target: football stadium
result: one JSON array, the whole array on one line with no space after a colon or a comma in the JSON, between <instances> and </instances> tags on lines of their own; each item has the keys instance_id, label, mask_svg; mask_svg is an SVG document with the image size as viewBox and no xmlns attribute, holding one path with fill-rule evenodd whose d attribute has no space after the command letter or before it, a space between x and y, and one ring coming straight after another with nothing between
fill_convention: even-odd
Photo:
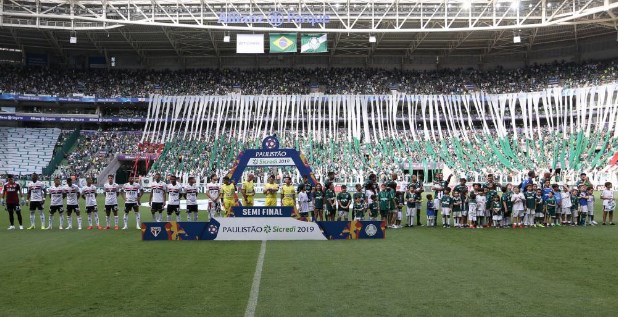
<instances>
[{"instance_id":1,"label":"football stadium","mask_svg":"<svg viewBox=\"0 0 618 317\"><path fill-rule=\"evenodd\" d=\"M0 0L0 316L507 316L616 316L618 312L618 232L613 220L618 179L618 0L104 0Z\"/></svg>"}]
</instances>

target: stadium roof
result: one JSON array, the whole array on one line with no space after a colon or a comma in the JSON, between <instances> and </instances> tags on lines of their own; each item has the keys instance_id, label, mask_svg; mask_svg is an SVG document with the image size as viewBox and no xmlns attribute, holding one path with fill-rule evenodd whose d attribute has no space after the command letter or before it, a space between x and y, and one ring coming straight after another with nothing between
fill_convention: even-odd
<instances>
[{"instance_id":1,"label":"stadium roof","mask_svg":"<svg viewBox=\"0 0 618 317\"><path fill-rule=\"evenodd\" d=\"M199 0L110 0L104 1L50 0L25 1L15 0L0 0L0 48L48 50L62 57L73 50L105 55L130 52L143 58L156 57L228 56L235 54L235 33L293 32L298 33L328 33L330 55L390 55L411 56L415 54L482 56L530 50L539 45L570 46L583 39L602 37L617 33L618 0L431 0L325 1ZM75 44L68 43L72 35L79 39ZM223 42L224 35L231 35L231 42ZM515 44L514 37L518 37L522 41ZM370 36L375 36L375 42L369 42Z\"/></svg>"}]
</instances>

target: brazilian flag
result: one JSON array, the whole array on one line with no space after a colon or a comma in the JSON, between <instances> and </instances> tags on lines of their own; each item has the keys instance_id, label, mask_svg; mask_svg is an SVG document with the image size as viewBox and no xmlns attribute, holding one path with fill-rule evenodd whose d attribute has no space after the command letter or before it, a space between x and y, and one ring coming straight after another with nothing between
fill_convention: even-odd
<instances>
[{"instance_id":1,"label":"brazilian flag","mask_svg":"<svg viewBox=\"0 0 618 317\"><path fill-rule=\"evenodd\" d=\"M270 33L270 53L293 53L297 51L297 35L294 33Z\"/></svg>"}]
</instances>

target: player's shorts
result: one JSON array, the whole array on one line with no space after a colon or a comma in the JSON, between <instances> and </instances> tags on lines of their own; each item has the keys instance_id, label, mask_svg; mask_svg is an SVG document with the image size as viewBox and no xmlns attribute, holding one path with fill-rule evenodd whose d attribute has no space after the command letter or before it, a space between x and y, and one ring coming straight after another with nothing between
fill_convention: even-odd
<instances>
[{"instance_id":1,"label":"player's shorts","mask_svg":"<svg viewBox=\"0 0 618 317\"><path fill-rule=\"evenodd\" d=\"M220 202L214 202L210 201L208 204L208 210L211 212L216 212L220 210L221 209L221 205Z\"/></svg>"},{"instance_id":2,"label":"player's shorts","mask_svg":"<svg viewBox=\"0 0 618 317\"><path fill-rule=\"evenodd\" d=\"M162 212L164 208L163 203L161 202L152 202L151 205L151 211L154 212Z\"/></svg>"},{"instance_id":3,"label":"player's shorts","mask_svg":"<svg viewBox=\"0 0 618 317\"><path fill-rule=\"evenodd\" d=\"M580 212L583 214L588 214L588 206L586 205L584 206L580 206Z\"/></svg>"},{"instance_id":4,"label":"player's shorts","mask_svg":"<svg viewBox=\"0 0 618 317\"><path fill-rule=\"evenodd\" d=\"M462 212L460 211L456 211L458 212L453 212L453 217L458 218L462 217Z\"/></svg>"},{"instance_id":5,"label":"player's shorts","mask_svg":"<svg viewBox=\"0 0 618 317\"><path fill-rule=\"evenodd\" d=\"M53 214L56 212L61 213L63 213L64 209L63 211L63 206L61 205L59 206L50 206L50 213Z\"/></svg>"},{"instance_id":6,"label":"player's shorts","mask_svg":"<svg viewBox=\"0 0 618 317\"><path fill-rule=\"evenodd\" d=\"M346 217L347 219L347 215L349 214L349 209L346 209L340 208L339 207L338 212L339 217Z\"/></svg>"},{"instance_id":7,"label":"player's shorts","mask_svg":"<svg viewBox=\"0 0 618 317\"><path fill-rule=\"evenodd\" d=\"M435 198L434 201L434 205L437 211L441 210L441 204L440 199Z\"/></svg>"},{"instance_id":8,"label":"player's shorts","mask_svg":"<svg viewBox=\"0 0 618 317\"><path fill-rule=\"evenodd\" d=\"M167 207L167 214L170 215L173 213L178 214L180 213L180 206L178 205L172 205L168 204Z\"/></svg>"},{"instance_id":9,"label":"player's shorts","mask_svg":"<svg viewBox=\"0 0 618 317\"><path fill-rule=\"evenodd\" d=\"M477 214L476 206L473 210L472 207L469 211L467 216L469 220L476 220Z\"/></svg>"},{"instance_id":10,"label":"player's shorts","mask_svg":"<svg viewBox=\"0 0 618 317\"><path fill-rule=\"evenodd\" d=\"M86 212L88 213L97 212L98 210L97 211L97 206L86 206Z\"/></svg>"},{"instance_id":11,"label":"player's shorts","mask_svg":"<svg viewBox=\"0 0 618 317\"><path fill-rule=\"evenodd\" d=\"M277 198L265 198L265 206L276 206L277 204Z\"/></svg>"},{"instance_id":12,"label":"player's shorts","mask_svg":"<svg viewBox=\"0 0 618 317\"><path fill-rule=\"evenodd\" d=\"M7 204L6 207L7 211L10 212L16 212L14 211L20 212L21 210L20 205L18 204Z\"/></svg>"},{"instance_id":13,"label":"player's shorts","mask_svg":"<svg viewBox=\"0 0 618 317\"><path fill-rule=\"evenodd\" d=\"M451 214L451 208L443 207L441 211L441 215L444 216L450 216Z\"/></svg>"},{"instance_id":14,"label":"player's shorts","mask_svg":"<svg viewBox=\"0 0 618 317\"><path fill-rule=\"evenodd\" d=\"M29 209L30 211L39 210L44 210L42 201L30 201Z\"/></svg>"},{"instance_id":15,"label":"player's shorts","mask_svg":"<svg viewBox=\"0 0 618 317\"><path fill-rule=\"evenodd\" d=\"M537 212L535 215L536 218L541 218L545 217L545 214L541 212Z\"/></svg>"},{"instance_id":16,"label":"player's shorts","mask_svg":"<svg viewBox=\"0 0 618 317\"><path fill-rule=\"evenodd\" d=\"M383 217L383 219L387 217L388 213L388 210L380 210L380 215L382 219Z\"/></svg>"},{"instance_id":17,"label":"player's shorts","mask_svg":"<svg viewBox=\"0 0 618 317\"><path fill-rule=\"evenodd\" d=\"M129 212L130 211L135 207L137 206L137 203L126 203L124 204L125 210L125 212Z\"/></svg>"},{"instance_id":18,"label":"player's shorts","mask_svg":"<svg viewBox=\"0 0 618 317\"><path fill-rule=\"evenodd\" d=\"M615 206L612 206L608 204L603 204L603 210L604 212L613 213L613 212L615 208Z\"/></svg>"},{"instance_id":19,"label":"player's shorts","mask_svg":"<svg viewBox=\"0 0 618 317\"><path fill-rule=\"evenodd\" d=\"M187 205L187 212L198 212L198 205Z\"/></svg>"},{"instance_id":20,"label":"player's shorts","mask_svg":"<svg viewBox=\"0 0 618 317\"><path fill-rule=\"evenodd\" d=\"M464 217L466 217L468 213L468 210L467 209L463 209L461 212L461 216Z\"/></svg>"},{"instance_id":21,"label":"player's shorts","mask_svg":"<svg viewBox=\"0 0 618 317\"><path fill-rule=\"evenodd\" d=\"M481 205L477 205L476 212L476 216L479 217L484 217L485 215L485 207L482 203Z\"/></svg>"},{"instance_id":22,"label":"player's shorts","mask_svg":"<svg viewBox=\"0 0 618 317\"><path fill-rule=\"evenodd\" d=\"M304 217L307 218L309 216L309 212L301 212L299 213L300 217Z\"/></svg>"},{"instance_id":23,"label":"player's shorts","mask_svg":"<svg viewBox=\"0 0 618 317\"><path fill-rule=\"evenodd\" d=\"M67 213L80 212L79 207L78 205L68 205L66 206L67 210Z\"/></svg>"},{"instance_id":24,"label":"player's shorts","mask_svg":"<svg viewBox=\"0 0 618 317\"><path fill-rule=\"evenodd\" d=\"M254 196L252 195L250 196L246 196L244 199L244 205L247 206L253 206L254 204Z\"/></svg>"},{"instance_id":25,"label":"player's shorts","mask_svg":"<svg viewBox=\"0 0 618 317\"><path fill-rule=\"evenodd\" d=\"M115 212L119 211L118 210L118 209L117 205L105 205L105 209L106 213Z\"/></svg>"},{"instance_id":26,"label":"player's shorts","mask_svg":"<svg viewBox=\"0 0 618 317\"><path fill-rule=\"evenodd\" d=\"M470 213L474 212L474 216L476 216L477 206L477 204L475 203L470 203L468 207L469 207L468 210L468 215L470 215Z\"/></svg>"},{"instance_id":27,"label":"player's shorts","mask_svg":"<svg viewBox=\"0 0 618 317\"><path fill-rule=\"evenodd\" d=\"M282 206L289 207L294 207L295 205L295 203L293 199L285 198L284 198L282 202Z\"/></svg>"},{"instance_id":28,"label":"player's shorts","mask_svg":"<svg viewBox=\"0 0 618 317\"><path fill-rule=\"evenodd\" d=\"M328 215L334 215L336 214L336 210L333 208L328 208L325 210L325 214Z\"/></svg>"},{"instance_id":29,"label":"player's shorts","mask_svg":"<svg viewBox=\"0 0 618 317\"><path fill-rule=\"evenodd\" d=\"M571 208L569 207L564 207L561 212L563 213L561 214L567 215L571 215Z\"/></svg>"},{"instance_id":30,"label":"player's shorts","mask_svg":"<svg viewBox=\"0 0 618 317\"><path fill-rule=\"evenodd\" d=\"M377 218L379 214L380 213L376 210L371 210L369 214L371 218Z\"/></svg>"},{"instance_id":31,"label":"player's shorts","mask_svg":"<svg viewBox=\"0 0 618 317\"><path fill-rule=\"evenodd\" d=\"M492 219L495 221L501 221L503 217L502 215L493 215Z\"/></svg>"},{"instance_id":32,"label":"player's shorts","mask_svg":"<svg viewBox=\"0 0 618 317\"><path fill-rule=\"evenodd\" d=\"M416 207L407 207L406 212L407 216L412 216L412 217L416 216L416 211L417 213Z\"/></svg>"},{"instance_id":33,"label":"player's shorts","mask_svg":"<svg viewBox=\"0 0 618 317\"><path fill-rule=\"evenodd\" d=\"M403 211L399 210L397 212L397 220L401 221L402 219L402 212Z\"/></svg>"},{"instance_id":34,"label":"player's shorts","mask_svg":"<svg viewBox=\"0 0 618 317\"><path fill-rule=\"evenodd\" d=\"M571 209L571 213L575 218L578 217L579 209L580 208L576 208L572 207Z\"/></svg>"},{"instance_id":35,"label":"player's shorts","mask_svg":"<svg viewBox=\"0 0 618 317\"><path fill-rule=\"evenodd\" d=\"M477 220L476 219L476 209L475 207L473 211L471 208L469 212L468 210L468 220L473 221Z\"/></svg>"},{"instance_id":36,"label":"player's shorts","mask_svg":"<svg viewBox=\"0 0 618 317\"><path fill-rule=\"evenodd\" d=\"M562 209L561 208L557 208L556 206L555 211L554 213L558 215L560 215L562 213Z\"/></svg>"},{"instance_id":37,"label":"player's shorts","mask_svg":"<svg viewBox=\"0 0 618 317\"><path fill-rule=\"evenodd\" d=\"M228 214L228 216L232 214L231 208L234 203L234 200L224 199L223 204L224 210L227 216Z\"/></svg>"},{"instance_id":38,"label":"player's shorts","mask_svg":"<svg viewBox=\"0 0 618 317\"><path fill-rule=\"evenodd\" d=\"M535 213L535 209L529 208L526 209L526 214L530 215L534 215Z\"/></svg>"},{"instance_id":39,"label":"player's shorts","mask_svg":"<svg viewBox=\"0 0 618 317\"><path fill-rule=\"evenodd\" d=\"M513 217L522 217L524 214L524 210L516 210L514 209L511 215Z\"/></svg>"}]
</instances>

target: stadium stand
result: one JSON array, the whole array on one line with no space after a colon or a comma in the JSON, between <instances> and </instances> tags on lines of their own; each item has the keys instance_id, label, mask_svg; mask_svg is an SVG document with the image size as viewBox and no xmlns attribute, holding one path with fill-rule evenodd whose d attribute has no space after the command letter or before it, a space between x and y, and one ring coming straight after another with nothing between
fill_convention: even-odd
<instances>
[{"instance_id":1,"label":"stadium stand","mask_svg":"<svg viewBox=\"0 0 618 317\"><path fill-rule=\"evenodd\" d=\"M261 69L257 70L209 69L173 71L135 70L79 70L50 67L28 67L8 64L0 66L0 92L24 94L66 96L77 94L102 97L143 97L154 93L166 95L224 95L236 92L236 87L245 95L274 94L309 94L312 87L320 87L320 92L327 94L388 94L394 88L403 93L412 94L460 94L472 90L480 90L490 93L525 92L537 91L556 85L566 88L586 86L594 86L615 82L618 77L618 67L614 60L583 63L558 63L534 65L518 69L475 70L471 69L445 69L429 71L369 69L363 68L302 69Z\"/></svg>"},{"instance_id":2,"label":"stadium stand","mask_svg":"<svg viewBox=\"0 0 618 317\"><path fill-rule=\"evenodd\" d=\"M56 143L57 142L61 131L57 128L43 129L21 128L12 128L0 127L0 170L3 172L18 175L24 175L34 173L41 173L43 168L47 166L52 157Z\"/></svg>"}]
</instances>

